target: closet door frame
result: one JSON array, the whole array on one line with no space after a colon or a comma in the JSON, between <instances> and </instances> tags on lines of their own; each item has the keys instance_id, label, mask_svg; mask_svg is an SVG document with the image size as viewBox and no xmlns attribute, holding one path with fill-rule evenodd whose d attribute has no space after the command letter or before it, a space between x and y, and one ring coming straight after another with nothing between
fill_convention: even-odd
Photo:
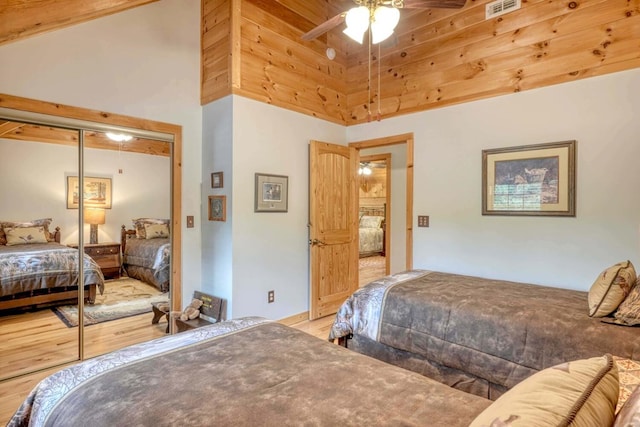
<instances>
[{"instance_id":1,"label":"closet door frame","mask_svg":"<svg viewBox=\"0 0 640 427\"><path fill-rule=\"evenodd\" d=\"M79 187L83 189L84 179L84 131L108 131L125 132L133 135L170 143L171 149L170 157L171 171L170 175L171 185L171 232L170 236L171 248L171 266L170 298L172 311L181 311L181 305L181 194L182 160L182 127L177 125L83 108L36 100L4 94L0 94L0 116L27 123L47 125L78 130L78 167ZM83 313L84 301L84 284L83 263L79 263L78 303L79 313ZM84 316L79 315L79 360L84 360ZM83 201L80 200L78 224L80 231L83 226ZM79 251L84 252L84 232L79 234ZM170 332L174 333L175 326L170 322ZM69 362L65 362L51 367L64 365Z\"/></svg>"}]
</instances>

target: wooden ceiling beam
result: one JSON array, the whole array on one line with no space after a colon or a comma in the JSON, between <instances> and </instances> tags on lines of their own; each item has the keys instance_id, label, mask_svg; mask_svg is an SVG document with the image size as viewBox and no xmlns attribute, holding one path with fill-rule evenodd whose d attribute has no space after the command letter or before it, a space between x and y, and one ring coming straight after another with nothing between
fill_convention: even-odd
<instances>
[{"instance_id":1,"label":"wooden ceiling beam","mask_svg":"<svg viewBox=\"0 0 640 427\"><path fill-rule=\"evenodd\" d=\"M64 129L48 126L34 125L8 121L0 122L0 137L5 139L18 140L28 142L36 142L51 143L69 146L78 146L78 132L74 130ZM168 157L170 154L170 144L165 142L136 137L130 141L122 143L110 140L104 132L89 131L85 131L84 138L84 146L87 148L102 149L118 151L131 152Z\"/></svg>"},{"instance_id":2,"label":"wooden ceiling beam","mask_svg":"<svg viewBox=\"0 0 640 427\"><path fill-rule=\"evenodd\" d=\"M15 41L23 38L73 25L112 14L154 2L159 0L94 0L90 1L80 0L41 0L35 1L13 0L7 0L0 3L0 45Z\"/></svg>"},{"instance_id":3,"label":"wooden ceiling beam","mask_svg":"<svg viewBox=\"0 0 640 427\"><path fill-rule=\"evenodd\" d=\"M22 123L18 123L7 121L3 121L1 122L0 123L0 136L12 132L17 129L24 125Z\"/></svg>"}]
</instances>

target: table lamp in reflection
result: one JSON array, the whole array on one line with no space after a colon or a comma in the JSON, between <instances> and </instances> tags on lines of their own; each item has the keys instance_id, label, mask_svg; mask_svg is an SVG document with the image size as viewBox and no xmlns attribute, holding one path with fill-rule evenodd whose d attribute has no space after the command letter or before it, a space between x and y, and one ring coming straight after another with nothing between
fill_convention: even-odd
<instances>
[{"instance_id":1,"label":"table lamp in reflection","mask_svg":"<svg viewBox=\"0 0 640 427\"><path fill-rule=\"evenodd\" d=\"M84 208L84 223L90 224L90 244L98 244L98 225L105 224L105 210L100 208Z\"/></svg>"}]
</instances>

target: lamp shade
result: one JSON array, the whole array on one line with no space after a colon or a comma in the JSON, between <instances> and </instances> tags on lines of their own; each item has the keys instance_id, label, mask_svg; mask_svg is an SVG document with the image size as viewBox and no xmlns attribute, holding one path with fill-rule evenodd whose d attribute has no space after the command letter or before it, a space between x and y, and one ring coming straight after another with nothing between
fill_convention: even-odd
<instances>
[{"instance_id":1,"label":"lamp shade","mask_svg":"<svg viewBox=\"0 0 640 427\"><path fill-rule=\"evenodd\" d=\"M365 6L360 6L351 9L348 11L345 19L347 27L343 32L351 38L361 44L363 43L364 34L369 27L370 19L370 14L369 9Z\"/></svg>"},{"instance_id":2,"label":"lamp shade","mask_svg":"<svg viewBox=\"0 0 640 427\"><path fill-rule=\"evenodd\" d=\"M379 43L388 38L393 32L399 21L400 14L398 9L393 7L380 6L376 8L371 24L372 38L372 43L375 44Z\"/></svg>"},{"instance_id":3,"label":"lamp shade","mask_svg":"<svg viewBox=\"0 0 640 427\"><path fill-rule=\"evenodd\" d=\"M105 210L98 208L84 208L84 223L89 224L96 225L100 225L105 224Z\"/></svg>"}]
</instances>

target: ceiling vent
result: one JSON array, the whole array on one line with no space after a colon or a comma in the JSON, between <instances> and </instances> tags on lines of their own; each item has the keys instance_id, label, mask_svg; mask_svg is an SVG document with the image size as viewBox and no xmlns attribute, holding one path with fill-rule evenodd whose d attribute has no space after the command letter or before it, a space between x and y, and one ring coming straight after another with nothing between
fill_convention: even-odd
<instances>
[{"instance_id":1,"label":"ceiling vent","mask_svg":"<svg viewBox=\"0 0 640 427\"><path fill-rule=\"evenodd\" d=\"M486 7L486 19L494 18L501 15L517 10L521 8L521 0L497 0L487 4Z\"/></svg>"}]
</instances>

